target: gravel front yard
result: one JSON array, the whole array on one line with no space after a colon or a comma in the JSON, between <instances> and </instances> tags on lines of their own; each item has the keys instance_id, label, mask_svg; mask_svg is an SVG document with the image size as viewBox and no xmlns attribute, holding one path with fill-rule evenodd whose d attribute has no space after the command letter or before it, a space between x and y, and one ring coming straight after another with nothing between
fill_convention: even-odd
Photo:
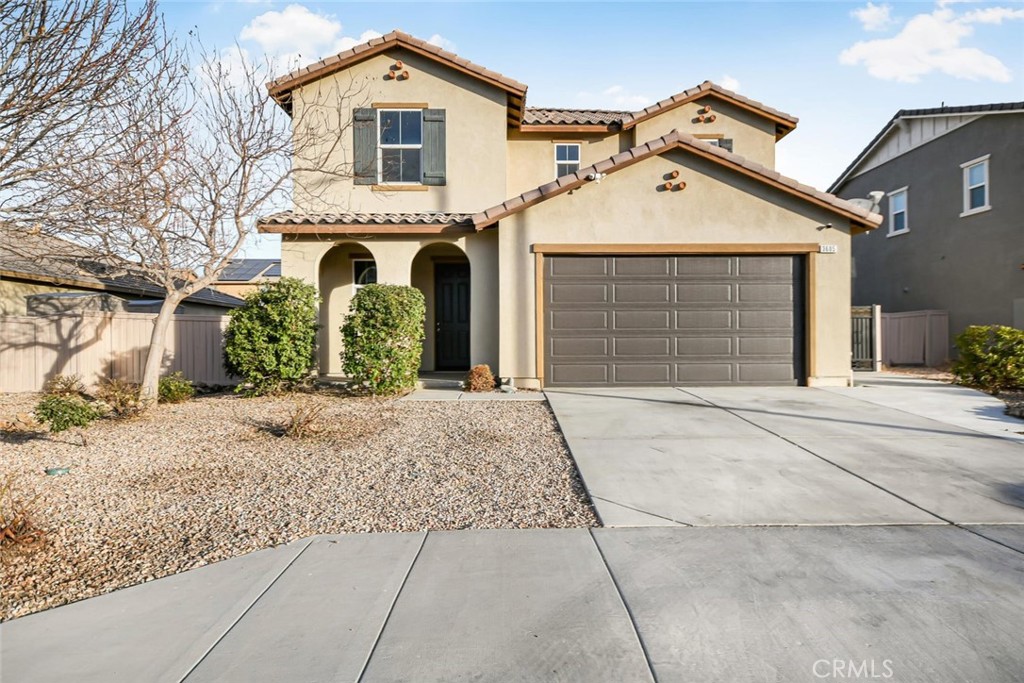
<instances>
[{"instance_id":1,"label":"gravel front yard","mask_svg":"<svg viewBox=\"0 0 1024 683\"><path fill-rule=\"evenodd\" d=\"M102 420L89 428L85 447L74 433L0 438L0 476L15 475L22 494L41 494L35 505L36 519L48 534L40 547L2 549L0 617L8 619L314 534L475 528L586 527L597 522L549 408L542 402L408 402L301 395L269 399L245 399L220 394L179 405L160 405L145 417L124 421ZM304 439L276 436L273 429L298 401L325 402L320 434ZM37 396L0 394L0 419L31 409ZM70 466L70 475L45 476L44 468Z\"/></svg>"}]
</instances>

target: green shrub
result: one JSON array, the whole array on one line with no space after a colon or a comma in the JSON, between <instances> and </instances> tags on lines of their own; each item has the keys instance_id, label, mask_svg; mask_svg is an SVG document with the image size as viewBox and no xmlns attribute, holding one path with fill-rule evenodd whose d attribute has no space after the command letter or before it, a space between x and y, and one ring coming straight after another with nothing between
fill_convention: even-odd
<instances>
[{"instance_id":1,"label":"green shrub","mask_svg":"<svg viewBox=\"0 0 1024 683\"><path fill-rule=\"evenodd\" d=\"M1011 389L1024 388L1024 330L1001 326L969 326L954 341L960 356L952 367L958 383L978 388L991 393Z\"/></svg>"},{"instance_id":2,"label":"green shrub","mask_svg":"<svg viewBox=\"0 0 1024 683\"><path fill-rule=\"evenodd\" d=\"M420 365L424 332L425 306L424 297L418 289L407 286L373 284L362 287L352 299L350 313L346 316L342 330L344 348L342 355L343 371L353 380L375 394L394 394L414 387Z\"/></svg>"},{"instance_id":3,"label":"green shrub","mask_svg":"<svg viewBox=\"0 0 1024 683\"><path fill-rule=\"evenodd\" d=\"M187 401L193 398L196 392L195 388L192 382L184 377L183 373L179 371L170 375L160 378L158 386L158 399L160 403L179 403Z\"/></svg>"},{"instance_id":4,"label":"green shrub","mask_svg":"<svg viewBox=\"0 0 1024 683\"><path fill-rule=\"evenodd\" d=\"M489 392L495 389L495 379L489 366L485 364L475 365L468 373L465 384L467 390L471 392Z\"/></svg>"},{"instance_id":5,"label":"green shrub","mask_svg":"<svg viewBox=\"0 0 1024 683\"><path fill-rule=\"evenodd\" d=\"M266 285L246 297L244 305L232 311L224 339L224 367L231 375L242 379L246 383L237 390L253 395L271 394L308 379L316 367L317 324L319 297L314 286L295 278L283 278L278 282Z\"/></svg>"},{"instance_id":6,"label":"green shrub","mask_svg":"<svg viewBox=\"0 0 1024 683\"><path fill-rule=\"evenodd\" d=\"M99 411L93 406L80 397L76 396L67 397L61 396L45 396L36 406L34 411L36 419L49 425L50 432L55 433L62 432L72 427L85 427L100 417Z\"/></svg>"},{"instance_id":7,"label":"green shrub","mask_svg":"<svg viewBox=\"0 0 1024 683\"><path fill-rule=\"evenodd\" d=\"M58 374L46 382L43 390L45 395L66 397L75 396L84 396L86 392L81 375L74 374L68 375Z\"/></svg>"},{"instance_id":8,"label":"green shrub","mask_svg":"<svg viewBox=\"0 0 1024 683\"><path fill-rule=\"evenodd\" d=\"M143 405L140 396L140 385L119 379L106 379L101 382L95 394L96 398L107 406L114 417L123 418L135 416L142 411Z\"/></svg>"}]
</instances>

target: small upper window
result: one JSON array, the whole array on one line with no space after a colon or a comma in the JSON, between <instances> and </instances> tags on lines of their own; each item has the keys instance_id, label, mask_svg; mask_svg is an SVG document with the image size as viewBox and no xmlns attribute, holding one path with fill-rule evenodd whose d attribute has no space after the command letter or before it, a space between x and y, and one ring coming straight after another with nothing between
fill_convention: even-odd
<instances>
[{"instance_id":1,"label":"small upper window","mask_svg":"<svg viewBox=\"0 0 1024 683\"><path fill-rule=\"evenodd\" d=\"M733 152L733 140L728 138L708 138L703 141L715 146L717 146L730 152Z\"/></svg>"},{"instance_id":2,"label":"small upper window","mask_svg":"<svg viewBox=\"0 0 1024 683\"><path fill-rule=\"evenodd\" d=\"M560 177L574 173L580 169L580 144L576 143L559 143L555 145L555 155L556 177Z\"/></svg>"},{"instance_id":3,"label":"small upper window","mask_svg":"<svg viewBox=\"0 0 1024 683\"><path fill-rule=\"evenodd\" d=\"M891 236L905 233L909 230L907 206L908 193L905 187L888 194L889 209L888 214L889 219L888 224L888 235Z\"/></svg>"},{"instance_id":4,"label":"small upper window","mask_svg":"<svg viewBox=\"0 0 1024 683\"><path fill-rule=\"evenodd\" d=\"M353 260L353 280L356 291L367 284L377 284L377 270L374 260L366 259Z\"/></svg>"},{"instance_id":5,"label":"small upper window","mask_svg":"<svg viewBox=\"0 0 1024 683\"><path fill-rule=\"evenodd\" d=\"M988 154L986 156L961 165L963 172L963 211L962 216L983 211L990 209L989 182L989 173Z\"/></svg>"},{"instance_id":6,"label":"small upper window","mask_svg":"<svg viewBox=\"0 0 1024 683\"><path fill-rule=\"evenodd\" d=\"M422 182L421 164L422 144L422 111L414 109L392 110L381 109L378 113L379 148L378 165L381 183L407 183L418 184Z\"/></svg>"}]
</instances>

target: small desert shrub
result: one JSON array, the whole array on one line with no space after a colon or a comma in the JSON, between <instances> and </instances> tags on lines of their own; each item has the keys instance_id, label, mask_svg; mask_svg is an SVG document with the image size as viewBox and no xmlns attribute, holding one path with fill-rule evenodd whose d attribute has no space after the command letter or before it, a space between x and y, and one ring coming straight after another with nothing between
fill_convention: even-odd
<instances>
[{"instance_id":1,"label":"small desert shrub","mask_svg":"<svg viewBox=\"0 0 1024 683\"><path fill-rule=\"evenodd\" d=\"M44 394L51 396L69 397L72 396L81 396L85 395L85 388L81 376L76 374L70 375L59 374L48 380L44 386Z\"/></svg>"},{"instance_id":2,"label":"small desert shrub","mask_svg":"<svg viewBox=\"0 0 1024 683\"><path fill-rule=\"evenodd\" d=\"M266 285L246 297L244 305L232 311L224 337L224 365L228 373L243 380L244 384L238 387L238 391L253 395L271 394L309 379L316 367L316 351L319 296L314 286L295 278L283 278L278 282Z\"/></svg>"},{"instance_id":3,"label":"small desert shrub","mask_svg":"<svg viewBox=\"0 0 1024 683\"><path fill-rule=\"evenodd\" d=\"M1024 387L1024 330L1003 326L969 326L954 341L960 357L952 367L958 383L978 388L991 393Z\"/></svg>"},{"instance_id":4,"label":"small desert shrub","mask_svg":"<svg viewBox=\"0 0 1024 683\"><path fill-rule=\"evenodd\" d=\"M179 403L187 401L193 398L196 392L195 388L192 382L184 377L183 373L179 371L170 375L160 378L158 386L158 398L160 403Z\"/></svg>"},{"instance_id":5,"label":"small desert shrub","mask_svg":"<svg viewBox=\"0 0 1024 683\"><path fill-rule=\"evenodd\" d=\"M119 379L108 379L101 382L96 392L96 398L108 406L113 416L120 418L130 417L139 414L143 407L140 397L140 385Z\"/></svg>"},{"instance_id":6,"label":"small desert shrub","mask_svg":"<svg viewBox=\"0 0 1024 683\"><path fill-rule=\"evenodd\" d=\"M324 405L319 403L297 403L291 411L284 425L281 435L293 438L305 438L313 435L320 431L321 427L320 422L321 415L324 409Z\"/></svg>"},{"instance_id":7,"label":"small desert shrub","mask_svg":"<svg viewBox=\"0 0 1024 683\"><path fill-rule=\"evenodd\" d=\"M33 507L39 495L26 499L15 492L16 482L14 475L10 475L0 482L0 546L27 544L41 540L44 532L35 526L33 515Z\"/></svg>"},{"instance_id":8,"label":"small desert shrub","mask_svg":"<svg viewBox=\"0 0 1024 683\"><path fill-rule=\"evenodd\" d=\"M344 347L342 354L343 371L358 385L366 387L371 393L384 395L395 394L414 387L420 365L424 332L425 305L423 294L417 288L406 286L373 284L362 287L352 299L350 311L341 328Z\"/></svg>"},{"instance_id":9,"label":"small desert shrub","mask_svg":"<svg viewBox=\"0 0 1024 683\"><path fill-rule=\"evenodd\" d=\"M484 364L480 364L471 368L466 377L465 384L468 391L473 392L487 392L492 391L495 387L495 379L488 365Z\"/></svg>"},{"instance_id":10,"label":"small desert shrub","mask_svg":"<svg viewBox=\"0 0 1024 683\"><path fill-rule=\"evenodd\" d=\"M65 431L73 427L85 428L92 422L100 417L99 411L93 406L80 397L46 396L36 405L34 412L36 419L48 425L50 432L57 433Z\"/></svg>"}]
</instances>

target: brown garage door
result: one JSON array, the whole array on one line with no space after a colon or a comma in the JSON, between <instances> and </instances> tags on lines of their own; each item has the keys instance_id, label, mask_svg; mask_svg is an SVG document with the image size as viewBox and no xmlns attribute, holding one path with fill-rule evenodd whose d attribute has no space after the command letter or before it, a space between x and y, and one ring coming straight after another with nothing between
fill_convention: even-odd
<instances>
[{"instance_id":1,"label":"brown garage door","mask_svg":"<svg viewBox=\"0 0 1024 683\"><path fill-rule=\"evenodd\" d=\"M804 256L751 256L711 255L707 256L556 256L544 258L544 344L545 384L549 386L757 384L796 384L803 376Z\"/></svg>"}]
</instances>

